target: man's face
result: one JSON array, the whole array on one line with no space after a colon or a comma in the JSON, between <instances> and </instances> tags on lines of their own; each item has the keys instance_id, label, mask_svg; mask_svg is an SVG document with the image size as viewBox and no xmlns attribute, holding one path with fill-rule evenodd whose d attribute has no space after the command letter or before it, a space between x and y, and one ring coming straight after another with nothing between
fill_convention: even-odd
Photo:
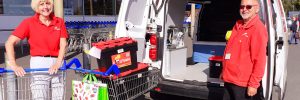
<instances>
[{"instance_id":1,"label":"man's face","mask_svg":"<svg viewBox=\"0 0 300 100\"><path fill-rule=\"evenodd\" d=\"M186 11L185 14L186 17L189 17L190 16L190 12L188 11Z\"/></svg>"},{"instance_id":2,"label":"man's face","mask_svg":"<svg viewBox=\"0 0 300 100\"><path fill-rule=\"evenodd\" d=\"M292 20L295 21L296 19L296 17L292 17Z\"/></svg>"},{"instance_id":3,"label":"man's face","mask_svg":"<svg viewBox=\"0 0 300 100\"><path fill-rule=\"evenodd\" d=\"M240 10L240 14L244 20L249 20L257 14L259 10L259 5L257 1L255 0L243 0L241 1Z\"/></svg>"}]
</instances>

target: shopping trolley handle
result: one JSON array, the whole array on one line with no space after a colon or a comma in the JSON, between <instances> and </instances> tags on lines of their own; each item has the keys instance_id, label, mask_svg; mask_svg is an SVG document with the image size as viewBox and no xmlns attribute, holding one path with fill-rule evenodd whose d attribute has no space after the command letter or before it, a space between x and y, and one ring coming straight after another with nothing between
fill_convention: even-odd
<instances>
[{"instance_id":1,"label":"shopping trolley handle","mask_svg":"<svg viewBox=\"0 0 300 100\"><path fill-rule=\"evenodd\" d=\"M26 72L30 72L41 71L47 71L50 69L48 68L24 68L25 73ZM0 73L15 72L13 70L2 68L0 68ZM66 69L61 69L61 68L58 70L63 71L68 70Z\"/></svg>"},{"instance_id":2,"label":"shopping trolley handle","mask_svg":"<svg viewBox=\"0 0 300 100\"><path fill-rule=\"evenodd\" d=\"M64 71L70 69L71 69L72 65L75 64L75 68L79 68L81 67L80 60L79 62L78 58L73 58L68 64L65 60L63 64L59 69L60 71ZM26 72L41 71L47 71L50 69L48 68L25 68L24 71ZM13 70L2 68L0 68L0 73L13 72L14 72Z\"/></svg>"},{"instance_id":3,"label":"shopping trolley handle","mask_svg":"<svg viewBox=\"0 0 300 100\"><path fill-rule=\"evenodd\" d=\"M35 69L29 68L24 68L24 71L27 72L40 71L47 71L50 69L48 68L33 68ZM13 70L2 68L0 68L0 73L15 72Z\"/></svg>"},{"instance_id":4,"label":"shopping trolley handle","mask_svg":"<svg viewBox=\"0 0 300 100\"><path fill-rule=\"evenodd\" d=\"M120 70L116 64L114 64L110 66L108 70L104 73L104 76L108 76L109 75L113 72L117 75L121 74L120 73Z\"/></svg>"},{"instance_id":5,"label":"shopping trolley handle","mask_svg":"<svg viewBox=\"0 0 300 100\"><path fill-rule=\"evenodd\" d=\"M77 69L81 67L82 66L78 58L73 58L68 64L65 59L64 62L61 68L59 69L62 70L73 69ZM72 65L75 64L75 68L72 68Z\"/></svg>"},{"instance_id":6,"label":"shopping trolley handle","mask_svg":"<svg viewBox=\"0 0 300 100\"><path fill-rule=\"evenodd\" d=\"M93 70L91 70L80 68L70 68L77 71L78 71L82 73L88 73L104 76L109 76L112 72L116 74L117 75L121 74L120 73L120 71L117 65L115 64L114 64L111 66L110 67L106 72L101 72Z\"/></svg>"},{"instance_id":7,"label":"shopping trolley handle","mask_svg":"<svg viewBox=\"0 0 300 100\"><path fill-rule=\"evenodd\" d=\"M105 73L92 70L85 69L81 68L75 68L72 70L78 71L82 73L88 73L95 74L103 76L107 76L109 75L105 75Z\"/></svg>"},{"instance_id":8,"label":"shopping trolley handle","mask_svg":"<svg viewBox=\"0 0 300 100\"><path fill-rule=\"evenodd\" d=\"M118 76L120 73L120 71L117 65L116 64L112 64L114 65L111 65L107 71L105 72L91 71L90 73L96 74L104 76L109 76L112 72L116 74Z\"/></svg>"},{"instance_id":9,"label":"shopping trolley handle","mask_svg":"<svg viewBox=\"0 0 300 100\"><path fill-rule=\"evenodd\" d=\"M2 73L6 72L5 68L0 68L0 73Z\"/></svg>"}]
</instances>

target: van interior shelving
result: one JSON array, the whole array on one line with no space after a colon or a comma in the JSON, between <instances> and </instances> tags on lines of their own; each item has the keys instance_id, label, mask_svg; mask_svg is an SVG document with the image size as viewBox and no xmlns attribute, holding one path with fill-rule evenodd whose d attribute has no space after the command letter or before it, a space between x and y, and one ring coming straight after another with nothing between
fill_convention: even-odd
<instances>
[{"instance_id":1,"label":"van interior shelving","mask_svg":"<svg viewBox=\"0 0 300 100\"><path fill-rule=\"evenodd\" d=\"M239 14L239 8L240 0L232 0L228 1L218 0L212 0L208 1L194 2L202 7L198 9L196 21L198 21L197 30L191 37L185 33L185 47L181 48L173 49L166 49L165 52L166 60L163 62L167 65L162 68L162 74L163 78L174 81L183 82L188 81L204 83L209 82L222 82L217 78L213 78L209 77L209 67L210 67L208 58L213 55L222 56L226 45L225 35L228 30L231 30L236 21L241 18ZM166 27L170 24L176 23L175 18L169 18L172 20L167 20ZM171 9L167 16L173 16ZM186 57L181 54L187 53Z\"/></svg>"}]
</instances>

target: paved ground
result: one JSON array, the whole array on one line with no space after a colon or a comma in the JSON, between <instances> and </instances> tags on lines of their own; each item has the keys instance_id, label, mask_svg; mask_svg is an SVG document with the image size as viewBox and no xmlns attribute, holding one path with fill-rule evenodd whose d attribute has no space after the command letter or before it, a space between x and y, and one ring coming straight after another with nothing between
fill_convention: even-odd
<instances>
[{"instance_id":1,"label":"paved ground","mask_svg":"<svg viewBox=\"0 0 300 100\"><path fill-rule=\"evenodd\" d=\"M300 94L299 96L300 90L300 77L299 79L300 73L300 46L299 44L297 45L290 45L289 50L288 63L288 67L287 84L287 88L286 93L285 100L299 100L300 98Z\"/></svg>"},{"instance_id":2,"label":"paved ground","mask_svg":"<svg viewBox=\"0 0 300 100\"><path fill-rule=\"evenodd\" d=\"M298 100L300 97L299 92L300 94L300 77L299 79L300 73L300 61L299 63L300 55L300 45L290 45L289 50L288 65L288 69L287 88L285 100ZM21 50L17 48L18 53L17 56L17 62L21 65L25 67L25 66L29 66L29 61L28 50L25 50L23 55L21 54ZM71 80L75 79L77 77L75 76L73 71L69 71L67 75L67 84L71 84ZM5 67L4 62L4 58L3 53L4 51L2 47L0 47L0 66L1 68ZM146 94L139 97L135 100L153 100L149 97L149 93L146 93ZM183 100L190 100L190 98L186 98L174 96L169 96L171 95L167 96L164 96L165 99L177 99L179 98ZM67 91L66 96L68 98L72 97L71 96L71 91ZM74 56L75 57L82 59L81 54ZM71 90L71 85L67 85L67 90ZM92 60L93 65L95 65L96 61L94 60ZM69 56L69 57L73 57L73 56ZM163 97L161 97L162 99L163 100ZM97 66L92 66L95 67Z\"/></svg>"}]
</instances>

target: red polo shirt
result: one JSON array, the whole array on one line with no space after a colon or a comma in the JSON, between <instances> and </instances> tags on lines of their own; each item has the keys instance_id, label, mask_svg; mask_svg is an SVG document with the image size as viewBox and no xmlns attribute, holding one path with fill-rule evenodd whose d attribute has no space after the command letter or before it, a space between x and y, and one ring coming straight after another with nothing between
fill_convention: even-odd
<instances>
[{"instance_id":1,"label":"red polo shirt","mask_svg":"<svg viewBox=\"0 0 300 100\"><path fill-rule=\"evenodd\" d=\"M58 56L58 53L60 48L59 46L60 42L60 38L68 38L68 34L67 33L65 24L63 19L56 17L52 14L49 16L53 19L51 22L49 26L44 25L39 19L39 14L35 14L35 15L24 20L21 23L13 32L12 35L19 37L21 39L27 38L30 46L30 55L33 56L46 56L44 55Z\"/></svg>"},{"instance_id":2,"label":"red polo shirt","mask_svg":"<svg viewBox=\"0 0 300 100\"><path fill-rule=\"evenodd\" d=\"M262 22L260 20L258 15L256 15L255 18L251 19L249 23L248 24L243 26L243 21L241 20L237 21L234 27L233 26L232 34L226 46L226 48L224 52L223 69L222 73L223 77L223 80L226 82L235 84L239 86L246 87L252 87L257 88L260 86L260 82L263 76L265 67L266 65L266 50L268 38L268 34L266 28Z\"/></svg>"}]
</instances>

